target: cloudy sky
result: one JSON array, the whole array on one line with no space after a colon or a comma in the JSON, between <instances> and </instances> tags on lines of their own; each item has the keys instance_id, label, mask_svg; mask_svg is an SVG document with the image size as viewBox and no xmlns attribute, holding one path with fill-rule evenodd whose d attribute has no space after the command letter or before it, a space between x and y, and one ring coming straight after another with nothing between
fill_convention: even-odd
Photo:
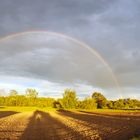
<instances>
[{"instance_id":1,"label":"cloudy sky","mask_svg":"<svg viewBox=\"0 0 140 140\"><path fill-rule=\"evenodd\" d=\"M0 2L0 38L1 36L0 45L0 92L6 92L10 89L16 89L20 92L24 92L27 87L35 88L40 92L40 96L47 96L60 97L65 88L71 88L76 90L78 95L80 98L89 96L94 91L102 91L107 98L115 99L121 97L131 97L140 99L140 53L139 49L140 39L140 1L138 0L58 0L26 0L22 1L18 0L5 0ZM72 39L77 39L87 44L90 48L78 42ZM17 33L19 34L3 39L5 37ZM71 39L62 35L73 37ZM22 35L21 32L25 32Z\"/></svg>"}]
</instances>

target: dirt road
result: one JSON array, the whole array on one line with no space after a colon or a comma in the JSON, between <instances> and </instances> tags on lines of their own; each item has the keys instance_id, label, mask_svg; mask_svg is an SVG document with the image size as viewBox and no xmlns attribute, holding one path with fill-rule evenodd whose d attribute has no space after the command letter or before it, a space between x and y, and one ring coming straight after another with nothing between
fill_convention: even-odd
<instances>
[{"instance_id":1,"label":"dirt road","mask_svg":"<svg viewBox=\"0 0 140 140\"><path fill-rule=\"evenodd\" d=\"M20 113L10 111L12 112L0 112L0 140L103 140L126 140L130 139L133 135L138 134L140 135L140 114L138 113L132 114L125 113L121 114L114 114L110 113L102 114L98 113L76 112L63 111L41 112L43 111L28 112Z\"/></svg>"}]
</instances>

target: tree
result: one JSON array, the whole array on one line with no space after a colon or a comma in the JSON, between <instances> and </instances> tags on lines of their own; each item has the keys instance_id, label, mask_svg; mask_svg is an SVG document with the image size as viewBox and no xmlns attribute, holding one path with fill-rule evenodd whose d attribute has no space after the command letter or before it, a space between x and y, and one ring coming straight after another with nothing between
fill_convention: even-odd
<instances>
[{"instance_id":1,"label":"tree","mask_svg":"<svg viewBox=\"0 0 140 140\"><path fill-rule=\"evenodd\" d=\"M92 98L96 100L97 106L97 108L106 108L107 106L107 100L102 94L98 92L94 92L92 95Z\"/></svg>"},{"instance_id":2,"label":"tree","mask_svg":"<svg viewBox=\"0 0 140 140\"><path fill-rule=\"evenodd\" d=\"M4 106L5 104L5 97L0 96L0 106Z\"/></svg>"},{"instance_id":3,"label":"tree","mask_svg":"<svg viewBox=\"0 0 140 140\"><path fill-rule=\"evenodd\" d=\"M26 94L28 106L35 106L37 101L38 92L34 89L29 88L26 90Z\"/></svg>"},{"instance_id":4,"label":"tree","mask_svg":"<svg viewBox=\"0 0 140 140\"><path fill-rule=\"evenodd\" d=\"M18 94L18 92L17 91L13 89L12 91L11 89L9 95L12 96L16 97Z\"/></svg>"},{"instance_id":5,"label":"tree","mask_svg":"<svg viewBox=\"0 0 140 140\"><path fill-rule=\"evenodd\" d=\"M124 100L122 99L120 99L114 102L114 109L124 109L125 107Z\"/></svg>"},{"instance_id":6,"label":"tree","mask_svg":"<svg viewBox=\"0 0 140 140\"><path fill-rule=\"evenodd\" d=\"M64 92L62 102L62 106L65 108L70 108L68 109L76 108L77 100L76 96L76 92L75 91L70 89L66 89Z\"/></svg>"},{"instance_id":7,"label":"tree","mask_svg":"<svg viewBox=\"0 0 140 140\"><path fill-rule=\"evenodd\" d=\"M62 106L60 102L58 101L54 101L53 106L53 107L58 109L62 109Z\"/></svg>"},{"instance_id":8,"label":"tree","mask_svg":"<svg viewBox=\"0 0 140 140\"><path fill-rule=\"evenodd\" d=\"M96 109L97 108L97 104L95 99L89 98L88 98L84 99L84 100L80 102L79 107L79 108L86 109Z\"/></svg>"},{"instance_id":9,"label":"tree","mask_svg":"<svg viewBox=\"0 0 140 140\"><path fill-rule=\"evenodd\" d=\"M107 101L106 106L107 104L107 108L112 109L113 109L113 101Z\"/></svg>"},{"instance_id":10,"label":"tree","mask_svg":"<svg viewBox=\"0 0 140 140\"><path fill-rule=\"evenodd\" d=\"M51 98L39 97L38 97L35 105L41 107L54 107L54 105L55 99Z\"/></svg>"},{"instance_id":11,"label":"tree","mask_svg":"<svg viewBox=\"0 0 140 140\"><path fill-rule=\"evenodd\" d=\"M38 94L38 93L35 89L31 89L29 87L26 91L26 95L28 98L32 98L33 99L37 98Z\"/></svg>"}]
</instances>

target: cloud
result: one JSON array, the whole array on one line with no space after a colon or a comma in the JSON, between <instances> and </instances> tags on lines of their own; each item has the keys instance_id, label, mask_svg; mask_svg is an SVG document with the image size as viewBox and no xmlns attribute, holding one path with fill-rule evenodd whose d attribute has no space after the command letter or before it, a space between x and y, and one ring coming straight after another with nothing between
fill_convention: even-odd
<instances>
[{"instance_id":1,"label":"cloud","mask_svg":"<svg viewBox=\"0 0 140 140\"><path fill-rule=\"evenodd\" d=\"M0 74L3 75L10 75L17 76L28 77L47 80L55 82L70 83L75 83L79 81L82 82L86 82L96 87L97 86L105 87L116 86L114 80L111 76L111 74L106 66L92 53L86 48L82 46L75 42L68 40L70 39L63 38L58 35L53 35L46 33L38 32L40 33L32 33L21 35L1 41L0 44L1 59L0 61L1 65Z\"/></svg>"},{"instance_id":2,"label":"cloud","mask_svg":"<svg viewBox=\"0 0 140 140\"><path fill-rule=\"evenodd\" d=\"M85 97L92 95L90 94L95 90L95 86L94 88L90 85L79 83L79 84L74 83L74 84L71 83L67 84L51 82L46 80L39 79L27 78L23 77L7 76L0 76L0 95L8 95L10 90L12 89L16 89L17 90L19 94L25 94L26 89L29 88L35 88L38 92L39 90L39 96L50 97L58 98L62 97L63 94L65 89L70 88L68 89L72 89L76 91L79 98L82 99Z\"/></svg>"},{"instance_id":3,"label":"cloud","mask_svg":"<svg viewBox=\"0 0 140 140\"><path fill-rule=\"evenodd\" d=\"M0 4L0 15L1 19L0 26L1 31L0 36L8 35L12 33L35 29L42 30L46 30L63 33L71 36L89 44L92 48L97 50L109 64L121 84L122 87L127 88L138 87L140 83L140 69L139 65L140 59L139 46L140 26L139 28L140 20L140 11L139 13L140 3L138 0L134 1L128 0L110 0L105 1L103 0L70 0L72 1L64 0L39 0L21 1L15 0L11 1L5 0ZM1 74L10 72L17 70L19 71L24 70L24 73L17 73L17 76L25 75L38 78L47 78L55 82L62 77L66 77L65 80L70 82L73 78L73 75L78 75L74 78L84 81L84 79L88 79L87 81L91 84L96 85L100 85L101 87L109 87L111 79L110 78L104 86L105 80L109 75L103 73L108 73L104 68L98 69L90 66L92 65L101 65L100 62L97 64L97 59L92 58L92 62L88 62L91 56L87 55L89 53L78 53L79 57L75 55L76 51L73 49L69 55L70 50L63 47L60 49L53 47L54 49L48 47L44 48L42 43L39 50L37 42L41 43L43 39L39 42L38 38L29 48L24 41L25 37L23 38L20 37L17 47L15 44L18 42L11 40L11 50L8 45L4 44L5 48L0 47L0 57L2 58L0 62L1 66ZM31 65L27 63L32 61L38 63L38 65ZM24 60L24 63L21 64L19 59ZM85 62L82 58L86 58L85 56L88 56ZM81 66L79 64L79 60L83 62ZM40 67L43 68L39 70L35 67ZM13 67L8 63L13 63L14 67ZM55 64L55 68L50 65ZM70 68L74 66L74 70ZM63 73L61 69L65 69ZM6 67L5 63L9 64ZM91 76L91 73L96 73ZM27 42L28 45L31 42ZM39 57L36 57L38 53ZM71 60L71 55L73 59ZM65 56L63 60L63 56Z\"/></svg>"}]
</instances>

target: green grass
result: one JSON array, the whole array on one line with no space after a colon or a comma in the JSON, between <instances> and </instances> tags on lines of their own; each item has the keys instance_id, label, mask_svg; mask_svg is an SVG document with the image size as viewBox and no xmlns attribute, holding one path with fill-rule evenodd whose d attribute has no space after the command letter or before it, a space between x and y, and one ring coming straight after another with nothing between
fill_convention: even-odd
<instances>
[{"instance_id":1,"label":"green grass","mask_svg":"<svg viewBox=\"0 0 140 140\"><path fill-rule=\"evenodd\" d=\"M90 110L80 109L76 109L79 111L93 112L99 112L103 113L106 112L104 113L110 112L115 113L128 112L140 112L140 110L124 110L110 109L98 109Z\"/></svg>"},{"instance_id":2,"label":"green grass","mask_svg":"<svg viewBox=\"0 0 140 140\"><path fill-rule=\"evenodd\" d=\"M46 112L47 111L53 111L57 110L57 109L49 107L28 107L26 106L22 107L8 106L0 106L0 111L10 111L21 112L25 112L38 110ZM113 113L114 111L114 113L129 112L140 112L140 110L121 110L107 109L96 109L92 110L78 109L67 109L65 110L74 111L78 111L93 112L105 113L109 112Z\"/></svg>"},{"instance_id":3,"label":"green grass","mask_svg":"<svg viewBox=\"0 0 140 140\"><path fill-rule=\"evenodd\" d=\"M139 137L135 137L130 140L140 140L140 135Z\"/></svg>"},{"instance_id":4,"label":"green grass","mask_svg":"<svg viewBox=\"0 0 140 140\"><path fill-rule=\"evenodd\" d=\"M15 107L11 106L2 106L4 107L0 107L0 111L9 111L22 112L27 112L34 111L38 110L46 112L47 111L52 111L56 110L56 109L48 107L17 107L13 106Z\"/></svg>"}]
</instances>

